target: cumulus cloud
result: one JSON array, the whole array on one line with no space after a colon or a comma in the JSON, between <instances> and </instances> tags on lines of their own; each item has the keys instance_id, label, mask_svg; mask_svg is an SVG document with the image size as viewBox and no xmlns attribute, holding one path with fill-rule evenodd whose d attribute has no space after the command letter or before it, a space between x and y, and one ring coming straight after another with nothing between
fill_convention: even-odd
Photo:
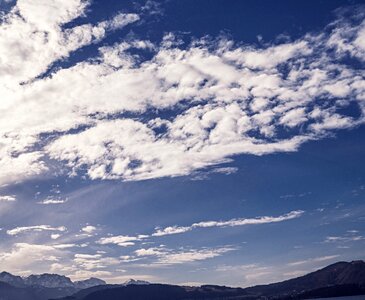
<instances>
[{"instance_id":1,"label":"cumulus cloud","mask_svg":"<svg viewBox=\"0 0 365 300\"><path fill-rule=\"evenodd\" d=\"M103 269L113 266L120 265L121 259L108 256L100 253L94 254L75 253L71 248L79 249L79 245L75 244L46 244L16 243L9 249L2 249L0 252L0 262L3 268L8 271L17 273L22 272L25 270L31 270L33 274L37 272L55 272L67 275L70 275L75 278L84 277L80 275L85 273L95 272L94 277L100 271L106 272L104 273L112 276L112 273Z\"/></svg>"},{"instance_id":2,"label":"cumulus cloud","mask_svg":"<svg viewBox=\"0 0 365 300\"><path fill-rule=\"evenodd\" d=\"M40 102L25 104L30 99L26 86L30 86L35 79L47 71L56 61L68 57L70 53L88 44L99 41L111 30L116 30L136 21L140 18L135 14L118 14L113 18L94 25L90 24L85 24L65 29L62 26L83 14L89 2L81 0L18 0L10 12L3 16L0 25L0 73L1 79L0 90L4 100L0 105L0 112L10 118L15 116L17 120L11 126L0 129L0 167L2 171L0 177L0 185L17 182L43 173L49 169L43 160L44 153L33 148L39 141L38 136L48 127L45 132L63 129L62 121L68 127L74 127L67 118L57 121L58 125L49 127L46 123L41 124L45 119L43 114L51 111ZM12 113L13 108L21 103L26 105L17 112Z\"/></svg>"},{"instance_id":3,"label":"cumulus cloud","mask_svg":"<svg viewBox=\"0 0 365 300\"><path fill-rule=\"evenodd\" d=\"M190 46L184 47L174 42L174 35L169 32L161 43L136 40L100 47L98 56L65 69L52 70L52 64L84 46L101 40L108 32L136 22L140 16L133 14L121 14L97 24L84 24L66 29L62 26L84 13L87 2L79 0L35 0L29 1L19 0L0 25L1 94L3 100L0 105L0 168L5 171L0 176L0 185L14 182L39 175L51 169L52 164L63 164L71 176L84 172L92 179L138 180L168 176L188 175L199 169L228 161L236 154L262 155L277 152L295 151L305 142L326 137L339 129L350 128L364 123L365 82L362 70L343 58L349 56L360 64L365 62L365 29L364 14L359 8L351 19L339 14L337 20L317 34L308 34L292 42L263 46L259 48L239 45L229 40L205 39L193 41ZM142 49L151 53L149 59L137 54L129 54L131 49ZM347 113L350 106L359 113L352 115Z\"/></svg>"},{"instance_id":4,"label":"cumulus cloud","mask_svg":"<svg viewBox=\"0 0 365 300\"><path fill-rule=\"evenodd\" d=\"M3 268L10 272L17 272L26 270L30 267L35 268L41 264L45 263L56 262L58 259L58 255L60 255L60 251L51 246L45 245L34 244L24 243L16 243L10 251L0 252L0 261L2 268Z\"/></svg>"},{"instance_id":5,"label":"cumulus cloud","mask_svg":"<svg viewBox=\"0 0 365 300\"><path fill-rule=\"evenodd\" d=\"M33 79L47 70L52 63L59 59L67 57L71 52L91 43L103 38L108 30L118 29L138 20L138 16L134 14L118 14L113 18L95 25L89 24L85 24L66 29L62 29L62 25L66 24L84 13L89 1L75 0L18 0L15 6L8 14L4 16L0 29L1 58L2 62L0 73L5 80L5 87L11 88L22 82L26 82Z\"/></svg>"},{"instance_id":6,"label":"cumulus cloud","mask_svg":"<svg viewBox=\"0 0 365 300\"><path fill-rule=\"evenodd\" d=\"M198 228L223 227L230 227L250 225L264 224L281 222L297 218L301 216L305 211L297 210L299 211L293 211L283 215L277 217L267 216L260 217L254 218L243 218L233 219L226 221L206 221L195 223L190 226L180 227L182 226L171 226L161 229L157 229L151 236L162 236L174 234L182 233L193 230L193 229Z\"/></svg>"},{"instance_id":7,"label":"cumulus cloud","mask_svg":"<svg viewBox=\"0 0 365 300\"><path fill-rule=\"evenodd\" d=\"M8 230L7 229L7 234L10 235L15 235L32 231L40 232L43 231L58 231L62 232L66 231L66 227L65 226L53 227L49 225L35 225L37 226L32 226L18 227Z\"/></svg>"}]
</instances>

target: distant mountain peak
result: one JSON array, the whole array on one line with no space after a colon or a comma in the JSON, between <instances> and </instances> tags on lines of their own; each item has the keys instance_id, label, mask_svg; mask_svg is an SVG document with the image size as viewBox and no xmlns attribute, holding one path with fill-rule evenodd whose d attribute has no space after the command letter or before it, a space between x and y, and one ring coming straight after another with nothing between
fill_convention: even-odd
<instances>
[{"instance_id":1,"label":"distant mountain peak","mask_svg":"<svg viewBox=\"0 0 365 300\"><path fill-rule=\"evenodd\" d=\"M106 282L100 279L93 277L90 278L85 280L75 281L74 284L76 288L81 289L89 288L94 286L105 285L106 285Z\"/></svg>"},{"instance_id":2,"label":"distant mountain peak","mask_svg":"<svg viewBox=\"0 0 365 300\"><path fill-rule=\"evenodd\" d=\"M151 282L140 280L136 280L131 278L131 279L128 280L123 283L123 285L127 286L128 285L149 285L150 283Z\"/></svg>"}]
</instances>

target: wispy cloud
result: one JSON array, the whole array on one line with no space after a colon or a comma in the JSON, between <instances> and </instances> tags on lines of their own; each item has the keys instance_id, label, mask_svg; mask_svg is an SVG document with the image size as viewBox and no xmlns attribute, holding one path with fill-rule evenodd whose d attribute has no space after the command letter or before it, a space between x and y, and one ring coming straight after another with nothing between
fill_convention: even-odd
<instances>
[{"instance_id":1,"label":"wispy cloud","mask_svg":"<svg viewBox=\"0 0 365 300\"><path fill-rule=\"evenodd\" d=\"M301 217L305 211L297 210L299 211L293 211L287 214L276 217L270 216L266 216L254 218L245 218L233 219L226 221L206 221L195 223L190 226L170 226L162 229L158 229L152 236L162 236L174 234L182 233L193 230L193 229L198 228L224 227L233 227L238 226L253 225L273 223L281 222Z\"/></svg>"},{"instance_id":2,"label":"wispy cloud","mask_svg":"<svg viewBox=\"0 0 365 300\"><path fill-rule=\"evenodd\" d=\"M119 235L120 236L116 236L104 237L98 240L97 243L103 245L110 244L114 244L122 247L133 246L137 240L138 241L139 241L147 237L146 235L133 236L129 236Z\"/></svg>"},{"instance_id":3,"label":"wispy cloud","mask_svg":"<svg viewBox=\"0 0 365 300\"><path fill-rule=\"evenodd\" d=\"M223 247L212 248L194 249L187 249L175 250L169 249L165 247L149 248L146 249L142 248L135 251L136 257L155 257L158 259L153 262L153 264L171 265L187 263L204 260L220 256L228 252L233 251L238 249L231 246L225 246Z\"/></svg>"},{"instance_id":4,"label":"wispy cloud","mask_svg":"<svg viewBox=\"0 0 365 300\"><path fill-rule=\"evenodd\" d=\"M119 265L121 261L116 258L112 257L103 257L103 255L99 254L75 254L74 256L74 260L75 264L79 266L79 268L87 270L102 269L108 266L113 265Z\"/></svg>"},{"instance_id":5,"label":"wispy cloud","mask_svg":"<svg viewBox=\"0 0 365 300\"><path fill-rule=\"evenodd\" d=\"M43 200L38 202L38 204L46 205L59 204L63 204L67 202L68 201L67 199L51 198L47 198Z\"/></svg>"},{"instance_id":6,"label":"wispy cloud","mask_svg":"<svg viewBox=\"0 0 365 300\"><path fill-rule=\"evenodd\" d=\"M341 242L345 242L358 241L365 240L365 237L361 235L356 235L352 236L330 236L326 237L325 241L324 242L328 243Z\"/></svg>"},{"instance_id":7,"label":"wispy cloud","mask_svg":"<svg viewBox=\"0 0 365 300\"><path fill-rule=\"evenodd\" d=\"M49 225L35 225L37 226L32 226L18 227L8 230L7 229L7 234L10 235L15 235L32 231L40 232L43 231L58 231L63 232L67 230L65 226L53 227Z\"/></svg>"},{"instance_id":8,"label":"wispy cloud","mask_svg":"<svg viewBox=\"0 0 365 300\"><path fill-rule=\"evenodd\" d=\"M260 272L264 271L268 269L267 267L260 266L256 264L249 264L245 265L221 265L216 268L216 271L223 272L230 272L234 271L245 272Z\"/></svg>"},{"instance_id":9,"label":"wispy cloud","mask_svg":"<svg viewBox=\"0 0 365 300\"><path fill-rule=\"evenodd\" d=\"M176 234L185 233L197 228L228 227L265 224L282 222L301 217L305 211L298 210L296 211L292 211L286 214L277 217L271 216L265 216L254 218L245 218L233 219L226 221L206 221L195 223L189 226L179 226L175 225L166 227L162 229L160 228L156 228L156 231L151 234L141 234L134 236L129 236L123 235L102 237L96 243L103 245L112 244L117 245L123 247L134 246L136 243L149 238L159 237ZM153 251L151 247L149 251Z\"/></svg>"},{"instance_id":10,"label":"wispy cloud","mask_svg":"<svg viewBox=\"0 0 365 300\"><path fill-rule=\"evenodd\" d=\"M304 260L288 263L289 266L296 266L305 264L309 263L318 262L323 262L328 260L332 260L339 257L341 255L332 255L328 256L325 256L313 258L311 258Z\"/></svg>"}]
</instances>

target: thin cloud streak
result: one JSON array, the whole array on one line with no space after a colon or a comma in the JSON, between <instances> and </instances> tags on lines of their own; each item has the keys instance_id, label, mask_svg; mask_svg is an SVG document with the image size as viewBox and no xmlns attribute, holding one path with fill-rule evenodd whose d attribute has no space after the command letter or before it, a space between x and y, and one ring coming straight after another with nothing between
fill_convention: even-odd
<instances>
[{"instance_id":1,"label":"thin cloud streak","mask_svg":"<svg viewBox=\"0 0 365 300\"><path fill-rule=\"evenodd\" d=\"M58 231L63 232L67 230L67 229L65 226L53 227L49 225L35 225L37 226L32 226L18 227L8 230L7 229L7 234L10 235L15 235L32 231L40 232L43 231Z\"/></svg>"},{"instance_id":2,"label":"thin cloud streak","mask_svg":"<svg viewBox=\"0 0 365 300\"><path fill-rule=\"evenodd\" d=\"M0 202L12 202L16 201L16 196L14 195L3 195L1 196L0 197Z\"/></svg>"},{"instance_id":3,"label":"thin cloud streak","mask_svg":"<svg viewBox=\"0 0 365 300\"><path fill-rule=\"evenodd\" d=\"M172 226L161 229L157 229L157 231L151 235L154 236L162 236L187 232L197 228L225 227L233 227L238 226L253 225L273 223L281 222L301 217L305 212L301 210L296 210L298 211L293 211L283 215L277 217L267 216L246 219L246 218L233 219L226 221L206 221L192 224L191 226L182 227L180 226Z\"/></svg>"},{"instance_id":4,"label":"thin cloud streak","mask_svg":"<svg viewBox=\"0 0 365 300\"><path fill-rule=\"evenodd\" d=\"M288 263L288 266L296 266L305 264L315 262L323 262L325 261L334 259L339 257L341 255L328 255L330 256L325 256L313 258L311 258L304 260Z\"/></svg>"},{"instance_id":5,"label":"thin cloud streak","mask_svg":"<svg viewBox=\"0 0 365 300\"><path fill-rule=\"evenodd\" d=\"M269 216L265 216L254 218L245 218L233 219L226 221L206 221L192 224L191 226L170 226L162 229L157 227L155 232L151 234L141 234L137 236L127 236L123 235L103 237L98 240L97 243L102 245L113 244L123 247L134 246L136 242L138 242L150 238L155 237L159 237L176 234L185 233L197 228L207 228L218 227L216 228L230 227L265 224L282 222L294 219L301 217L305 212L301 210L296 210L283 215L277 217Z\"/></svg>"}]
</instances>

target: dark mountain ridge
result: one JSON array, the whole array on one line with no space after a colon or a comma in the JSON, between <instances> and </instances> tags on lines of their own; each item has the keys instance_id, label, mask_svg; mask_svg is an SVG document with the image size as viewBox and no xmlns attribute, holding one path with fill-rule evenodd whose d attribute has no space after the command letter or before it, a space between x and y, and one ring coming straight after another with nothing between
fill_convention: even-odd
<instances>
[{"instance_id":1,"label":"dark mountain ridge","mask_svg":"<svg viewBox=\"0 0 365 300\"><path fill-rule=\"evenodd\" d=\"M304 291L317 289L320 288L338 285L353 284L365 284L365 261L353 261L351 262L338 262L316 271L303 276L287 280L282 282L265 285L260 285L245 289L247 292L265 296L272 295L300 293Z\"/></svg>"}]
</instances>

